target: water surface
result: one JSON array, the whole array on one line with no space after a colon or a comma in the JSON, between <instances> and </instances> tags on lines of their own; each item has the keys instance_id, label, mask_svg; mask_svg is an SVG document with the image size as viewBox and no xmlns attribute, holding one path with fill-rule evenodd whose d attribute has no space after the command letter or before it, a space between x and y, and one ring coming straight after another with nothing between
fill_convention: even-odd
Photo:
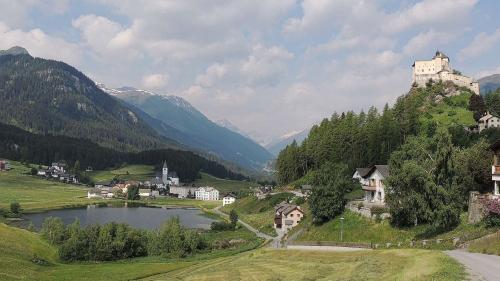
<instances>
[{"instance_id":1,"label":"water surface","mask_svg":"<svg viewBox=\"0 0 500 281\"><path fill-rule=\"evenodd\" d=\"M77 217L80 221L80 225L85 226L91 224L103 224L113 222L130 224L133 228L148 229L156 229L164 222L173 217L179 217L181 223L184 227L193 228L209 229L211 224L214 220L203 215L201 210L193 208L167 208L145 207L99 207L94 205L90 205L85 208L69 209L54 210L41 213L29 214L24 216L28 223L31 221L37 229L41 228L44 219L48 217L60 217L65 224L71 224Z\"/></svg>"}]
</instances>

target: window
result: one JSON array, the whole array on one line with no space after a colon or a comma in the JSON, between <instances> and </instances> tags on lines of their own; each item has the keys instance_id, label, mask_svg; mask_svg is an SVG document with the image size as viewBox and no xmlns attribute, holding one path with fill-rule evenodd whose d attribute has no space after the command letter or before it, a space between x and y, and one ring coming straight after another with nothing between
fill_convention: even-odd
<instances>
[{"instance_id":1,"label":"window","mask_svg":"<svg viewBox=\"0 0 500 281\"><path fill-rule=\"evenodd\" d=\"M290 213L290 217L293 217L295 215L291 214Z\"/></svg>"},{"instance_id":2,"label":"window","mask_svg":"<svg viewBox=\"0 0 500 281\"><path fill-rule=\"evenodd\" d=\"M297 217L300 217L300 214L297 214Z\"/></svg>"}]
</instances>

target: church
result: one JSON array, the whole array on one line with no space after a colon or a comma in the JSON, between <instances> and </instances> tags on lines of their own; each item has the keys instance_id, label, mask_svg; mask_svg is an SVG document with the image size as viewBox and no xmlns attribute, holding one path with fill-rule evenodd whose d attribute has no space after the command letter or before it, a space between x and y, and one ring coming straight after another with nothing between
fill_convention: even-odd
<instances>
[{"instance_id":1,"label":"church","mask_svg":"<svg viewBox=\"0 0 500 281\"><path fill-rule=\"evenodd\" d=\"M163 164L162 175L162 180L164 184L164 185L175 186L179 186L180 184L180 180L176 172L174 171L169 172L169 170L166 162L165 160Z\"/></svg>"}]
</instances>

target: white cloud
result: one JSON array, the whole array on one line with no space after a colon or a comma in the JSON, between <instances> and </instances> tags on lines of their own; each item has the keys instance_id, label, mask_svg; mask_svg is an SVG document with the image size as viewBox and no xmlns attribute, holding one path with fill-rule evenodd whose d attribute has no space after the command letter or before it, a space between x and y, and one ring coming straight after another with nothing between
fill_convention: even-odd
<instances>
[{"instance_id":1,"label":"white cloud","mask_svg":"<svg viewBox=\"0 0 500 281\"><path fill-rule=\"evenodd\" d=\"M7 49L13 46L21 46L27 49L30 54L34 56L63 61L72 64L79 64L82 56L82 52L78 45L57 37L54 37L47 34L40 29L36 28L28 31L24 31L20 29L12 29L0 21L0 49Z\"/></svg>"},{"instance_id":2,"label":"white cloud","mask_svg":"<svg viewBox=\"0 0 500 281\"><path fill-rule=\"evenodd\" d=\"M440 46L445 44L452 40L456 35L450 32L438 32L433 29L425 32L421 32L415 36L411 38L403 48L404 55L412 56L419 55L427 53L431 50L439 49Z\"/></svg>"},{"instance_id":3,"label":"white cloud","mask_svg":"<svg viewBox=\"0 0 500 281\"><path fill-rule=\"evenodd\" d=\"M476 57L483 54L493 48L496 44L500 42L500 27L493 32L494 33L488 34L483 32L476 35L470 44L461 50L460 49L459 55L463 58L471 58Z\"/></svg>"},{"instance_id":4,"label":"white cloud","mask_svg":"<svg viewBox=\"0 0 500 281\"><path fill-rule=\"evenodd\" d=\"M167 74L151 74L143 77L142 83L144 87L150 90L156 90L164 88L167 84L169 80L169 75Z\"/></svg>"}]
</instances>

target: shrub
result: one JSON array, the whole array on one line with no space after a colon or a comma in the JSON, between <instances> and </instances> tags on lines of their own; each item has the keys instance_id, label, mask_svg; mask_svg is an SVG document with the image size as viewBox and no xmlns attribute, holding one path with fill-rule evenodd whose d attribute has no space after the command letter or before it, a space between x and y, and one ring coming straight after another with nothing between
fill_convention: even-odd
<instances>
[{"instance_id":1,"label":"shrub","mask_svg":"<svg viewBox=\"0 0 500 281\"><path fill-rule=\"evenodd\" d=\"M232 209L230 212L230 216L229 214L231 224L233 225L233 229L235 227L238 221L238 215L235 209Z\"/></svg>"},{"instance_id":2,"label":"shrub","mask_svg":"<svg viewBox=\"0 0 500 281\"><path fill-rule=\"evenodd\" d=\"M50 244L55 245L59 245L65 240L67 235L65 227L63 222L61 218L53 217L49 217L44 220L40 233L43 238L47 240Z\"/></svg>"},{"instance_id":3,"label":"shrub","mask_svg":"<svg viewBox=\"0 0 500 281\"><path fill-rule=\"evenodd\" d=\"M489 213L484 219L484 220L486 227L499 227L500 225L500 215L496 214Z\"/></svg>"},{"instance_id":4,"label":"shrub","mask_svg":"<svg viewBox=\"0 0 500 281\"><path fill-rule=\"evenodd\" d=\"M218 231L234 230L236 225L234 224L222 221L220 222L212 222L211 226L211 230Z\"/></svg>"},{"instance_id":5,"label":"shrub","mask_svg":"<svg viewBox=\"0 0 500 281\"><path fill-rule=\"evenodd\" d=\"M18 215L22 211L21 206L18 202L11 202L10 205L10 211L14 214Z\"/></svg>"},{"instance_id":6,"label":"shrub","mask_svg":"<svg viewBox=\"0 0 500 281\"><path fill-rule=\"evenodd\" d=\"M37 169L33 167L33 169L32 167L30 171L31 175L37 175L38 171Z\"/></svg>"},{"instance_id":7,"label":"shrub","mask_svg":"<svg viewBox=\"0 0 500 281\"><path fill-rule=\"evenodd\" d=\"M363 202L359 202L361 203L358 203L357 208L359 210L363 208L364 206Z\"/></svg>"}]
</instances>

